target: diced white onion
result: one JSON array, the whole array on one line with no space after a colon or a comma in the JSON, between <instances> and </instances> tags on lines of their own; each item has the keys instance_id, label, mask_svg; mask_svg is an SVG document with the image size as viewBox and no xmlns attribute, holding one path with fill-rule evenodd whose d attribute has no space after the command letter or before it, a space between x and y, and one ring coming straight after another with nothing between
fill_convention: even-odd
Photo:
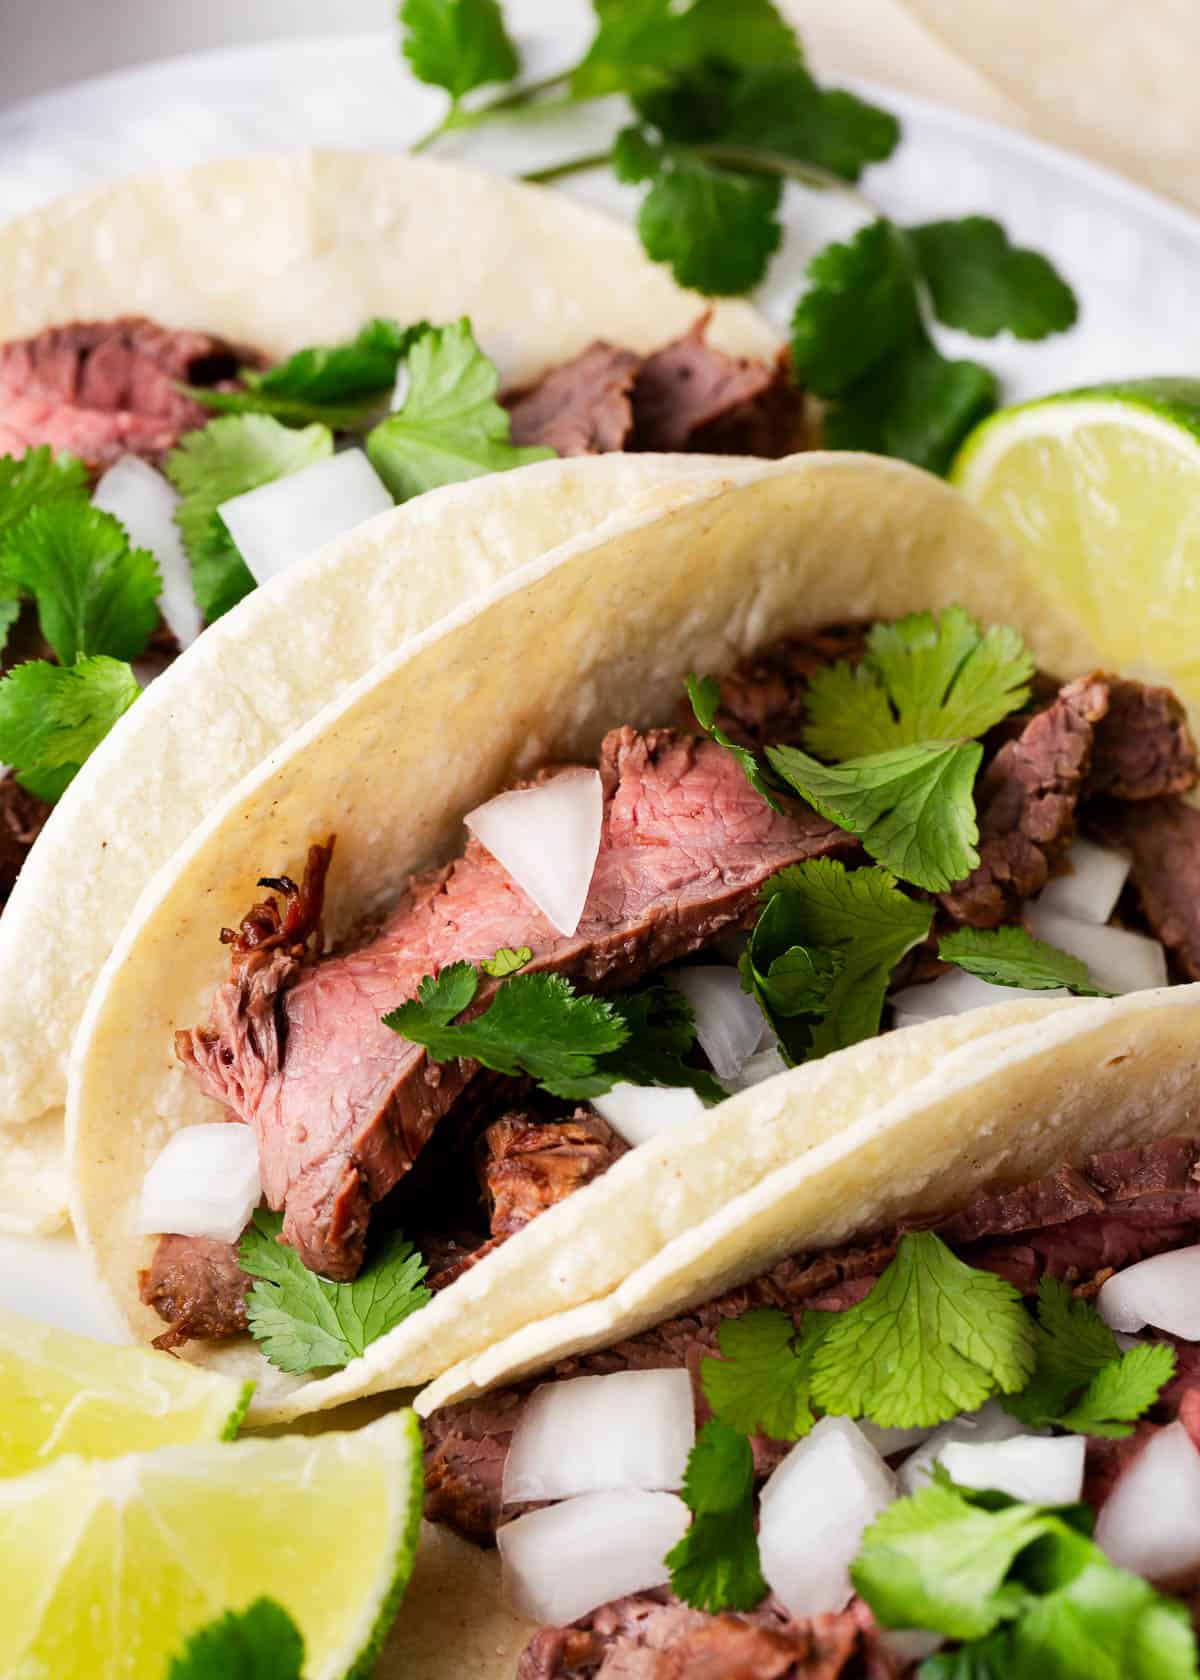
<instances>
[{"instance_id":1,"label":"diced white onion","mask_svg":"<svg viewBox=\"0 0 1200 1680\"><path fill-rule=\"evenodd\" d=\"M903 1452L909 1452L929 1439L934 1432L933 1427L882 1427L867 1419L857 1420L857 1426L868 1441L882 1457L888 1458Z\"/></svg>"},{"instance_id":2,"label":"diced white onion","mask_svg":"<svg viewBox=\"0 0 1200 1680\"><path fill-rule=\"evenodd\" d=\"M144 1176L138 1224L144 1233L163 1233L207 1237L231 1243L239 1238L261 1198L257 1142L252 1128L238 1121L199 1124L181 1129L168 1142Z\"/></svg>"},{"instance_id":3,"label":"diced white onion","mask_svg":"<svg viewBox=\"0 0 1200 1680\"><path fill-rule=\"evenodd\" d=\"M218 510L256 582L263 584L294 562L376 515L393 507L393 499L362 449L348 449L312 465L222 503Z\"/></svg>"},{"instance_id":4,"label":"diced white onion","mask_svg":"<svg viewBox=\"0 0 1200 1680\"><path fill-rule=\"evenodd\" d=\"M1115 908L1131 867L1131 857L1125 852L1096 845L1083 839L1075 839L1066 855L1070 871L1050 880L1036 900L1039 907L1074 920L1101 926L1107 924Z\"/></svg>"},{"instance_id":5,"label":"diced white onion","mask_svg":"<svg viewBox=\"0 0 1200 1680\"><path fill-rule=\"evenodd\" d=\"M704 1104L696 1092L687 1087L644 1087L625 1082L617 1082L608 1093L590 1099L593 1107L626 1142L633 1146L643 1143L678 1124L696 1119L705 1112Z\"/></svg>"},{"instance_id":6,"label":"diced white onion","mask_svg":"<svg viewBox=\"0 0 1200 1680\"><path fill-rule=\"evenodd\" d=\"M1108 1325L1117 1331L1136 1332L1148 1324L1189 1341L1200 1341L1200 1246L1192 1246L1153 1256L1116 1273L1104 1283L1097 1298L1097 1310Z\"/></svg>"},{"instance_id":7,"label":"diced white onion","mask_svg":"<svg viewBox=\"0 0 1200 1680\"><path fill-rule=\"evenodd\" d=\"M603 789L598 771L573 768L530 787L504 792L467 814L466 827L497 860L561 934L569 936L576 932L584 909L599 850L603 816Z\"/></svg>"},{"instance_id":8,"label":"diced white onion","mask_svg":"<svg viewBox=\"0 0 1200 1680\"><path fill-rule=\"evenodd\" d=\"M903 989L891 998L895 1027L901 1027L939 1019L990 1006L1023 1000L1055 998L1069 995L1065 989L1036 990L998 985L983 980L961 969L955 969L933 981Z\"/></svg>"},{"instance_id":9,"label":"diced white onion","mask_svg":"<svg viewBox=\"0 0 1200 1680\"><path fill-rule=\"evenodd\" d=\"M994 1490L1029 1503L1052 1505L1077 1503L1082 1493L1086 1439L1081 1435L1052 1438L1023 1434L1006 1441L988 1442L949 1441L940 1451L940 1461L953 1480L964 1487Z\"/></svg>"},{"instance_id":10,"label":"diced white onion","mask_svg":"<svg viewBox=\"0 0 1200 1680\"><path fill-rule=\"evenodd\" d=\"M676 1490L682 1486L688 1455L695 1441L694 1403L691 1379L686 1368L620 1372L542 1384L531 1396L516 1427L505 1462L502 1493L504 1504L561 1499L586 1493L621 1489Z\"/></svg>"},{"instance_id":11,"label":"diced white onion","mask_svg":"<svg viewBox=\"0 0 1200 1680\"><path fill-rule=\"evenodd\" d=\"M180 497L164 476L137 456L128 455L119 458L101 477L92 496L93 505L119 519L133 546L149 550L157 561L162 581L158 604L162 617L182 649L190 645L202 631L203 619L194 597L190 566L174 516Z\"/></svg>"},{"instance_id":12,"label":"diced white onion","mask_svg":"<svg viewBox=\"0 0 1200 1680\"><path fill-rule=\"evenodd\" d=\"M961 1415L938 1427L919 1448L904 1461L898 1472L899 1487L904 1495L911 1495L928 1484L934 1462L940 1459L946 1447L953 1442L966 1441L982 1444L1006 1441L1025 1432L1021 1424L1007 1413L996 1401L990 1401L974 1413Z\"/></svg>"},{"instance_id":13,"label":"diced white onion","mask_svg":"<svg viewBox=\"0 0 1200 1680\"><path fill-rule=\"evenodd\" d=\"M896 1495L896 1478L853 1422L833 1416L824 1418L789 1453L764 1485L760 1505L759 1547L763 1576L792 1616L799 1618L842 1610L853 1596L849 1568L858 1552L864 1530Z\"/></svg>"},{"instance_id":14,"label":"diced white onion","mask_svg":"<svg viewBox=\"0 0 1200 1680\"><path fill-rule=\"evenodd\" d=\"M734 1092L745 1090L787 1071L787 1066L779 1049L773 1046L759 1051L746 1062L736 1076L724 1082L727 1088Z\"/></svg>"},{"instance_id":15,"label":"diced white onion","mask_svg":"<svg viewBox=\"0 0 1200 1680\"><path fill-rule=\"evenodd\" d=\"M1035 902L1025 908L1025 921L1035 937L1076 957L1085 963L1095 984L1107 991L1120 994L1166 986L1168 982L1165 953L1158 941L1130 931L1073 920Z\"/></svg>"},{"instance_id":16,"label":"diced white onion","mask_svg":"<svg viewBox=\"0 0 1200 1680\"><path fill-rule=\"evenodd\" d=\"M1118 1480L1096 1519L1095 1540L1116 1565L1155 1580L1167 1581L1193 1573L1200 1564L1200 1457L1183 1424L1176 1422L1155 1432Z\"/></svg>"},{"instance_id":17,"label":"diced white onion","mask_svg":"<svg viewBox=\"0 0 1200 1680\"><path fill-rule=\"evenodd\" d=\"M946 1642L945 1636L916 1629L880 1629L877 1636L880 1645L900 1664L918 1664L938 1651Z\"/></svg>"},{"instance_id":18,"label":"diced white onion","mask_svg":"<svg viewBox=\"0 0 1200 1680\"><path fill-rule=\"evenodd\" d=\"M500 1527L497 1534L505 1594L516 1613L544 1625L562 1626L613 1600L666 1584L670 1575L663 1558L684 1536L690 1522L687 1506L673 1493L626 1490L586 1494L531 1513Z\"/></svg>"},{"instance_id":19,"label":"diced white onion","mask_svg":"<svg viewBox=\"0 0 1200 1680\"><path fill-rule=\"evenodd\" d=\"M724 1081L735 1078L757 1050L762 1036L764 1017L755 999L742 989L738 971L731 966L698 966L678 969L670 975L670 982L689 1000L695 1019L697 1038L718 1079Z\"/></svg>"}]
</instances>

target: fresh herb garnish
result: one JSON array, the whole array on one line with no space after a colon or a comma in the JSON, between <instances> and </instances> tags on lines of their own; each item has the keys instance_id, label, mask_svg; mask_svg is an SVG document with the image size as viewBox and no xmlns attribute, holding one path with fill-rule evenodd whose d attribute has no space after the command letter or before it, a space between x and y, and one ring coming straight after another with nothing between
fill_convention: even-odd
<instances>
[{"instance_id":1,"label":"fresh herb garnish","mask_svg":"<svg viewBox=\"0 0 1200 1680\"><path fill-rule=\"evenodd\" d=\"M129 665L107 657L89 657L65 667L38 660L17 665L0 683L0 760L12 766L21 785L38 798L52 804L60 797L88 757L138 697L140 688Z\"/></svg>"},{"instance_id":2,"label":"fresh herb garnish","mask_svg":"<svg viewBox=\"0 0 1200 1680\"><path fill-rule=\"evenodd\" d=\"M477 345L468 318L430 329L419 336L408 355L408 390L402 405L367 434L367 453L397 502L438 486L555 457L553 449L512 445L510 414L494 399L499 385L498 371Z\"/></svg>"},{"instance_id":3,"label":"fresh herb garnish","mask_svg":"<svg viewBox=\"0 0 1200 1680\"><path fill-rule=\"evenodd\" d=\"M451 112L442 126L447 130L453 128L463 96L484 85L511 81L521 72L520 56L507 31L498 0L403 0L398 12L404 31L403 51L419 81L446 89L451 97Z\"/></svg>"},{"instance_id":4,"label":"fresh herb garnish","mask_svg":"<svg viewBox=\"0 0 1200 1680\"><path fill-rule=\"evenodd\" d=\"M171 1660L165 1680L303 1680L304 1640L291 1615L275 1601L263 1596L241 1611L231 1611L211 1622L189 1637L180 1653Z\"/></svg>"},{"instance_id":5,"label":"fresh herb garnish","mask_svg":"<svg viewBox=\"0 0 1200 1680\"><path fill-rule=\"evenodd\" d=\"M506 1076L529 1075L551 1094L573 1101L603 1094L619 1081L691 1086L714 1102L726 1095L710 1073L686 1065L682 1059L695 1043L694 1020L686 1000L674 988L655 986L608 1000L580 993L560 975L518 973L498 986L487 1008L466 1022L455 1019L475 1001L480 975L471 963L457 962L422 980L416 997L383 1017L384 1024L411 1041L423 1045L436 1062L468 1057Z\"/></svg>"},{"instance_id":6,"label":"fresh herb garnish","mask_svg":"<svg viewBox=\"0 0 1200 1680\"><path fill-rule=\"evenodd\" d=\"M761 1572L754 1521L754 1474L752 1450L745 1436L714 1417L703 1426L689 1455L682 1495L694 1518L688 1531L664 1560L670 1570L672 1591L690 1606L712 1612L753 1609L769 1591Z\"/></svg>"},{"instance_id":7,"label":"fresh herb garnish","mask_svg":"<svg viewBox=\"0 0 1200 1680\"><path fill-rule=\"evenodd\" d=\"M1035 1366L1035 1329L1016 1289L999 1275L964 1264L933 1232L904 1234L892 1262L863 1301L834 1316L813 1357L813 1397L823 1410L852 1417L869 1416L881 1426L927 1426L975 1409L994 1393L1018 1393L1028 1381Z\"/></svg>"},{"instance_id":8,"label":"fresh herb garnish","mask_svg":"<svg viewBox=\"0 0 1200 1680\"><path fill-rule=\"evenodd\" d=\"M782 786L761 763L757 755L752 749L739 746L721 729L716 720L720 708L721 692L719 681L714 677L689 674L685 680L686 691L699 727L719 745L731 752L741 767L749 783L775 811L782 812L777 796Z\"/></svg>"},{"instance_id":9,"label":"fresh herb garnish","mask_svg":"<svg viewBox=\"0 0 1200 1680\"><path fill-rule=\"evenodd\" d=\"M884 1627L920 1627L966 1643L962 1650L928 1659L919 1671L922 1680L1027 1680L1031 1676L1055 1676L1059 1680L1089 1680L1100 1675L1127 1680L1197 1680L1195 1639L1185 1607L1159 1594L1148 1582L1115 1567L1090 1538L1091 1516L1085 1506L1049 1509L958 1488L941 1472L932 1485L887 1507L867 1531L851 1574L855 1588Z\"/></svg>"},{"instance_id":10,"label":"fresh herb garnish","mask_svg":"<svg viewBox=\"0 0 1200 1680\"><path fill-rule=\"evenodd\" d=\"M812 1358L834 1315L806 1311L799 1334L789 1316L777 1309L756 1309L724 1321L717 1333L721 1359L706 1357L701 1363L701 1384L712 1411L722 1422L746 1436L762 1434L776 1440L798 1440L809 1432L815 1420L811 1404Z\"/></svg>"},{"instance_id":11,"label":"fresh herb garnish","mask_svg":"<svg viewBox=\"0 0 1200 1680\"><path fill-rule=\"evenodd\" d=\"M294 1250L278 1241L283 1216L259 1210L241 1240L238 1253L241 1269L257 1279L247 1298L248 1327L268 1361L287 1373L300 1374L315 1370L341 1368L364 1353L367 1347L428 1303L433 1293L422 1283L428 1269L421 1256L399 1232L392 1233L358 1278L349 1283L332 1282L308 1270Z\"/></svg>"},{"instance_id":12,"label":"fresh herb garnish","mask_svg":"<svg viewBox=\"0 0 1200 1680\"><path fill-rule=\"evenodd\" d=\"M765 883L761 893L763 907L740 966L745 987L756 996L793 1062L820 1056L877 1035L892 971L901 958L929 934L933 908L904 895L889 872L879 867L849 870L836 859L816 859L783 869Z\"/></svg>"},{"instance_id":13,"label":"fresh herb garnish","mask_svg":"<svg viewBox=\"0 0 1200 1680\"><path fill-rule=\"evenodd\" d=\"M532 948L525 946L519 948L503 947L497 950L492 957L483 959L479 965L480 969L490 977L498 979L508 978L522 969L532 960L533 954Z\"/></svg>"},{"instance_id":14,"label":"fresh herb garnish","mask_svg":"<svg viewBox=\"0 0 1200 1680\"><path fill-rule=\"evenodd\" d=\"M66 498L84 500L87 494L87 472L82 462L66 453L55 455L47 445L29 451L20 457L0 456L0 539L4 538L33 508Z\"/></svg>"},{"instance_id":15,"label":"fresh herb garnish","mask_svg":"<svg viewBox=\"0 0 1200 1680\"><path fill-rule=\"evenodd\" d=\"M991 984L1035 990L1068 989L1079 995L1101 997L1113 995L1094 985L1084 961L1036 939L1022 927L1008 926L992 930L963 928L941 938L937 947L940 958Z\"/></svg>"},{"instance_id":16,"label":"fresh herb garnish","mask_svg":"<svg viewBox=\"0 0 1200 1680\"><path fill-rule=\"evenodd\" d=\"M621 93L644 95L672 86L677 76L715 60L726 60L735 67L764 67L799 64L800 52L796 35L770 0L740 0L734 21L725 0L697 0L685 7L666 0L596 0L598 30L582 60L570 74L571 91L578 100Z\"/></svg>"},{"instance_id":17,"label":"fresh herb garnish","mask_svg":"<svg viewBox=\"0 0 1200 1680\"><path fill-rule=\"evenodd\" d=\"M1094 1436L1123 1437L1132 1434L1134 1422L1152 1406L1175 1372L1175 1350L1167 1343L1142 1343L1122 1354L1113 1335L1090 1301L1075 1299L1063 1282L1046 1276L1040 1280L1036 1337L1036 1364L1032 1378L1022 1392L1004 1398L1005 1408L1032 1428L1054 1427Z\"/></svg>"},{"instance_id":18,"label":"fresh herb garnish","mask_svg":"<svg viewBox=\"0 0 1200 1680\"><path fill-rule=\"evenodd\" d=\"M333 436L326 426L314 424L299 430L284 425L267 414L224 415L185 435L163 464L165 473L182 496L175 517L190 560L195 598L208 624L215 621L255 588L254 580L217 511L221 503L324 460L333 454Z\"/></svg>"}]
</instances>

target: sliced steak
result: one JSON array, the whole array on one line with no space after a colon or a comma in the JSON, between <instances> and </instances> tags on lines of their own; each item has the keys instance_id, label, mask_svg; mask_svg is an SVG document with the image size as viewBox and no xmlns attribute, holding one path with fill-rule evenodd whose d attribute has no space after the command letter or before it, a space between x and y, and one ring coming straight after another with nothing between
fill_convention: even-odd
<instances>
[{"instance_id":1,"label":"sliced steak","mask_svg":"<svg viewBox=\"0 0 1200 1680\"><path fill-rule=\"evenodd\" d=\"M804 395L791 381L788 363L783 355L771 366L753 359L730 356L705 342L709 316L705 314L686 334L645 359L633 388L634 445L638 450L670 453L685 451L778 458L805 447Z\"/></svg>"},{"instance_id":2,"label":"sliced steak","mask_svg":"<svg viewBox=\"0 0 1200 1680\"><path fill-rule=\"evenodd\" d=\"M540 1121L519 1113L505 1115L484 1134L485 1156L481 1174L488 1204L493 1237L506 1238L545 1210L600 1175L629 1148L603 1118L582 1107L570 1119L552 1122Z\"/></svg>"},{"instance_id":3,"label":"sliced steak","mask_svg":"<svg viewBox=\"0 0 1200 1680\"><path fill-rule=\"evenodd\" d=\"M1182 704L1169 689L1108 677L1109 701L1107 713L1096 728L1092 763L1086 786L1087 795L1110 795L1125 802L1156 799L1189 791L1197 783L1197 756Z\"/></svg>"},{"instance_id":4,"label":"sliced steak","mask_svg":"<svg viewBox=\"0 0 1200 1680\"><path fill-rule=\"evenodd\" d=\"M1016 739L1004 743L984 772L975 792L980 834L980 864L966 879L938 897L953 920L978 928L992 928L1014 917L1022 901L1038 893L1048 878L1050 862L1072 838L1077 803L1091 765L1096 727L1108 710L1109 682L1095 674L1067 684L1049 706L1032 717Z\"/></svg>"},{"instance_id":5,"label":"sliced steak","mask_svg":"<svg viewBox=\"0 0 1200 1680\"><path fill-rule=\"evenodd\" d=\"M510 413L512 442L521 445L545 445L562 457L624 450L633 429L632 391L642 360L637 354L598 340L578 356L544 375L535 385L506 395L502 399Z\"/></svg>"},{"instance_id":6,"label":"sliced steak","mask_svg":"<svg viewBox=\"0 0 1200 1680\"><path fill-rule=\"evenodd\" d=\"M798 801L779 815L751 790L732 756L711 742L624 728L606 737L599 762L606 796L600 852L582 919L574 937L559 935L491 855L473 841L458 862L412 884L372 944L301 970L270 950L258 971L239 961L217 997L210 1026L177 1036L177 1050L207 1093L257 1128L266 1199L285 1212L284 1234L309 1268L331 1278L353 1277L360 1268L370 1209L405 1174L440 1120L476 1071L470 1063L437 1063L382 1025L381 1015L415 994L420 979L456 960L480 961L502 947L530 946L535 955L525 971L561 972L589 989L615 990L698 948L752 912L761 883L786 864L821 855L859 856L855 841Z\"/></svg>"},{"instance_id":7,"label":"sliced steak","mask_svg":"<svg viewBox=\"0 0 1200 1680\"><path fill-rule=\"evenodd\" d=\"M206 423L211 414L176 389L178 382L221 388L236 379L239 367L258 358L206 333L167 330L140 316L107 321L74 323L45 330L32 337L0 346L0 454L19 454L40 445L71 452L95 470L130 452L155 462L172 449L184 433Z\"/></svg>"},{"instance_id":8,"label":"sliced steak","mask_svg":"<svg viewBox=\"0 0 1200 1680\"><path fill-rule=\"evenodd\" d=\"M1200 980L1200 811L1176 799L1163 799L1134 804L1108 800L1089 805L1085 813L1085 831L1101 843L1127 850L1132 856L1131 883L1142 912L1152 933L1165 947L1180 972L1191 980Z\"/></svg>"},{"instance_id":9,"label":"sliced steak","mask_svg":"<svg viewBox=\"0 0 1200 1680\"><path fill-rule=\"evenodd\" d=\"M781 640L764 653L744 661L721 680L721 708L718 720L724 730L740 744L759 748L774 744L801 745L807 717L808 684L819 669L843 660L858 661L865 650L867 624L851 623L843 625L832 625Z\"/></svg>"},{"instance_id":10,"label":"sliced steak","mask_svg":"<svg viewBox=\"0 0 1200 1680\"><path fill-rule=\"evenodd\" d=\"M52 807L23 789L9 770L0 775L0 905L5 904L15 885L17 877L29 852L49 817Z\"/></svg>"},{"instance_id":11,"label":"sliced steak","mask_svg":"<svg viewBox=\"0 0 1200 1680\"><path fill-rule=\"evenodd\" d=\"M159 1239L150 1267L139 1273L139 1292L144 1303L154 1309L171 1328L156 1339L154 1346L170 1350L190 1339L222 1339L241 1333L247 1328L245 1297L253 1282L239 1267L236 1246L207 1238L167 1235Z\"/></svg>"}]
</instances>

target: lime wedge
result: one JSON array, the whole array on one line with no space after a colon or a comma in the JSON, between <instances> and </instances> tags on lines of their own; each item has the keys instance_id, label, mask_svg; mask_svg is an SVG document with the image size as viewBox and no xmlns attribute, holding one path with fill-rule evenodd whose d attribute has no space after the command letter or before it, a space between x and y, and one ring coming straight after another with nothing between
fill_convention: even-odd
<instances>
[{"instance_id":1,"label":"lime wedge","mask_svg":"<svg viewBox=\"0 0 1200 1680\"><path fill-rule=\"evenodd\" d=\"M169 1660L198 1628L265 1595L288 1611L305 1638L305 1680L340 1680L367 1675L412 1570L419 1529L422 1487L420 1431L413 1412L396 1412L359 1431L181 1447L109 1461L64 1458L43 1470L0 1484L0 1674L29 1680L163 1680Z\"/></svg>"},{"instance_id":2,"label":"lime wedge","mask_svg":"<svg viewBox=\"0 0 1200 1680\"><path fill-rule=\"evenodd\" d=\"M0 1312L0 1478L42 1468L59 1455L78 1454L87 1458L115 1458L138 1450L234 1438L254 1387L204 1370L150 1349L114 1347Z\"/></svg>"},{"instance_id":3,"label":"lime wedge","mask_svg":"<svg viewBox=\"0 0 1200 1680\"><path fill-rule=\"evenodd\" d=\"M951 471L951 480L1023 545L1031 580L1077 621L1093 643L1097 658L1125 674L1164 681L1179 691L1195 719L1200 711L1200 379L1151 379L1083 390L1000 411L970 434Z\"/></svg>"}]
</instances>

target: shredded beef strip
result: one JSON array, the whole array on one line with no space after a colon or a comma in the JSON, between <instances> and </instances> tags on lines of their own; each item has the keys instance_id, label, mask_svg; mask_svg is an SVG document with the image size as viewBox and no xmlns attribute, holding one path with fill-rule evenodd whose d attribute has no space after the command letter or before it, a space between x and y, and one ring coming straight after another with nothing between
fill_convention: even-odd
<instances>
[{"instance_id":1,"label":"shredded beef strip","mask_svg":"<svg viewBox=\"0 0 1200 1680\"><path fill-rule=\"evenodd\" d=\"M1197 782L1197 756L1182 704L1170 690L1107 675L1108 699L1107 712L1096 728L1092 763L1085 790L1088 796L1110 795L1121 801L1143 801L1188 792Z\"/></svg>"},{"instance_id":2,"label":"shredded beef strip","mask_svg":"<svg viewBox=\"0 0 1200 1680\"><path fill-rule=\"evenodd\" d=\"M1029 1297L1035 1295L1042 1275L1064 1280L1079 1296L1092 1296L1110 1273L1155 1254L1200 1240L1200 1144L1179 1139L1097 1155L1078 1168L1065 1165L1038 1181L981 1195L934 1228L969 1264L998 1272ZM696 1391L698 1423L707 1416L699 1380L701 1359L716 1352L720 1323L756 1307L773 1307L799 1319L804 1310L842 1311L864 1298L895 1255L900 1230L821 1255L788 1257L760 1276L688 1312L607 1348L564 1358L546 1375L558 1379L636 1369L687 1367ZM475 1542L489 1544L502 1514L500 1497L505 1457L524 1401L537 1383L528 1382L438 1411L425 1421L427 1518L447 1523ZM1166 1416L1182 1415L1187 1394L1193 1392L1198 1445L1200 1441L1200 1359L1194 1388L1177 1381L1161 1403ZM754 1443L757 1473L766 1475L788 1447L760 1440Z\"/></svg>"},{"instance_id":3,"label":"shredded beef strip","mask_svg":"<svg viewBox=\"0 0 1200 1680\"><path fill-rule=\"evenodd\" d=\"M503 946L529 946L535 953L525 972L561 972L590 990L617 990L698 948L751 914L762 882L784 865L817 856L858 857L857 842L798 801L779 815L752 791L731 755L710 741L623 728L608 735L599 756L605 801L600 852L580 927L569 939L555 932L494 858L473 840L455 864L413 882L376 939L359 950L306 966L290 950L235 953L230 976L217 995L209 1026L176 1035L177 1051L204 1090L257 1129L266 1200L284 1213L283 1234L310 1269L337 1280L354 1276L361 1266L370 1209L407 1172L439 1121L475 1074L471 1063L437 1063L382 1025L381 1015L415 993L420 979L456 960L480 961ZM475 1007L485 1006L491 988L482 989Z\"/></svg>"},{"instance_id":4,"label":"shredded beef strip","mask_svg":"<svg viewBox=\"0 0 1200 1680\"><path fill-rule=\"evenodd\" d=\"M625 450L633 428L632 391L642 360L637 354L598 340L571 361L549 371L534 386L506 394L502 400L510 412L512 441L517 445L547 445L563 457Z\"/></svg>"},{"instance_id":5,"label":"shredded beef strip","mask_svg":"<svg viewBox=\"0 0 1200 1680\"><path fill-rule=\"evenodd\" d=\"M1135 804L1106 800L1089 807L1085 819L1086 832L1100 843L1126 850L1132 856L1131 883L1140 910L1153 935L1165 946L1179 972L1191 980L1200 980L1200 811L1177 799L1158 799Z\"/></svg>"},{"instance_id":6,"label":"shredded beef strip","mask_svg":"<svg viewBox=\"0 0 1200 1680\"><path fill-rule=\"evenodd\" d=\"M184 433L206 423L211 414L177 389L178 383L228 389L242 366L260 363L255 353L203 332L173 331L140 316L97 322L78 322L45 330L27 339L0 345L0 454L18 455L41 445L72 453L96 471L129 452L157 462L175 446Z\"/></svg>"},{"instance_id":7,"label":"shredded beef strip","mask_svg":"<svg viewBox=\"0 0 1200 1680\"><path fill-rule=\"evenodd\" d=\"M492 1237L504 1239L579 1188L601 1175L629 1147L600 1116L581 1106L569 1120L546 1122L516 1113L503 1116L484 1133L485 1156L481 1175L490 1210Z\"/></svg>"},{"instance_id":8,"label":"shredded beef strip","mask_svg":"<svg viewBox=\"0 0 1200 1680\"><path fill-rule=\"evenodd\" d=\"M159 1240L150 1266L139 1274L139 1292L144 1303L154 1309L170 1328L155 1340L154 1346L170 1351L192 1338L223 1339L247 1330L245 1297L253 1281L239 1268L236 1246L207 1238L170 1235Z\"/></svg>"}]
</instances>

